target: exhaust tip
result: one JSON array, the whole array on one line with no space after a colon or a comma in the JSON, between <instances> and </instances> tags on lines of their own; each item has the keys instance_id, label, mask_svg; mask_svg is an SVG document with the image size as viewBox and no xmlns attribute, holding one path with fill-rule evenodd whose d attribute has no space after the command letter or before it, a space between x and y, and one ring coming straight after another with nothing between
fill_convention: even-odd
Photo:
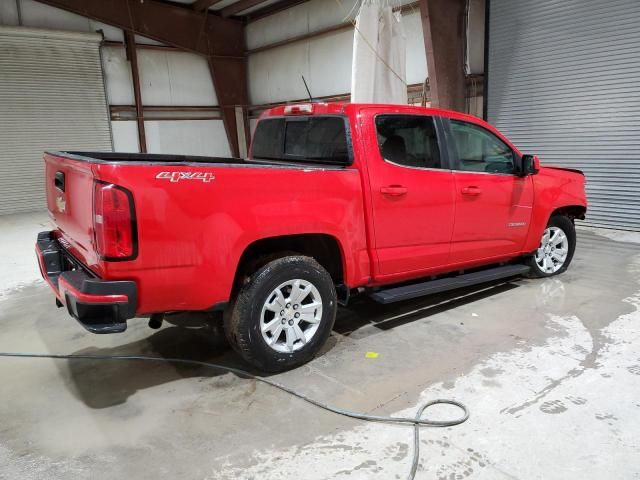
<instances>
[{"instance_id":1,"label":"exhaust tip","mask_svg":"<svg viewBox=\"0 0 640 480\"><path fill-rule=\"evenodd\" d=\"M164 313L155 313L151 315L151 316L148 323L148 326L153 329L157 329L161 328L164 318Z\"/></svg>"}]
</instances>

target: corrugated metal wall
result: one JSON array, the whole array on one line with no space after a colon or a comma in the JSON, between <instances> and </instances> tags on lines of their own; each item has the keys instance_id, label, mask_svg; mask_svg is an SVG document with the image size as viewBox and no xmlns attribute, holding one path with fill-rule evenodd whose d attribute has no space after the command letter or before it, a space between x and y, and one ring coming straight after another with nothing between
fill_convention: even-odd
<instances>
[{"instance_id":1,"label":"corrugated metal wall","mask_svg":"<svg viewBox=\"0 0 640 480\"><path fill-rule=\"evenodd\" d=\"M0 214L4 214L38 210L46 207L44 195L43 151L49 149L112 150L112 145L99 50L100 35L11 27L0 27Z\"/></svg>"},{"instance_id":2,"label":"corrugated metal wall","mask_svg":"<svg viewBox=\"0 0 640 480\"><path fill-rule=\"evenodd\" d=\"M577 167L586 173L589 204L586 224L631 230L640 230L640 2L636 0L491 0L489 22L487 118L509 137L525 152L540 154L543 163Z\"/></svg>"}]
</instances>

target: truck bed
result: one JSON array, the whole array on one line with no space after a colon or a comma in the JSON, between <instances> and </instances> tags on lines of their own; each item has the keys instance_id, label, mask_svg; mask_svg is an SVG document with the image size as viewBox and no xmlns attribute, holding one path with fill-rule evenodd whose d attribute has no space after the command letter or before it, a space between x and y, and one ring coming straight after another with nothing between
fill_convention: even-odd
<instances>
[{"instance_id":1,"label":"truck bed","mask_svg":"<svg viewBox=\"0 0 640 480\"><path fill-rule=\"evenodd\" d=\"M138 313L178 310L203 310L227 299L241 255L253 241L284 235L303 235L321 231L333 236L355 254L348 258L357 265L349 271L359 278L366 275L367 258L363 214L363 197L359 172L355 167L219 157L70 151L45 153L47 202L50 215L56 226L55 238L78 262L104 281L135 281L138 286ZM96 248L95 232L94 190L102 185L116 185L128 194L133 206L132 215L135 219L135 255L125 261L104 260ZM322 212L322 217L314 216L312 212Z\"/></svg>"},{"instance_id":2,"label":"truck bed","mask_svg":"<svg viewBox=\"0 0 640 480\"><path fill-rule=\"evenodd\" d=\"M245 159L233 157L221 157L186 155L168 154L137 153L70 151L46 151L47 154L60 157L61 156L74 160L100 164L161 165L203 166L216 165L255 166L301 168L343 169L347 166L325 163L290 161L266 159Z\"/></svg>"},{"instance_id":3,"label":"truck bed","mask_svg":"<svg viewBox=\"0 0 640 480\"><path fill-rule=\"evenodd\" d=\"M249 162L243 159L231 157L217 157L201 156L166 154L138 153L104 152L82 151L52 151L47 153L54 155L63 155L68 158L81 161L86 161L94 163L140 163L163 164L244 164Z\"/></svg>"}]
</instances>

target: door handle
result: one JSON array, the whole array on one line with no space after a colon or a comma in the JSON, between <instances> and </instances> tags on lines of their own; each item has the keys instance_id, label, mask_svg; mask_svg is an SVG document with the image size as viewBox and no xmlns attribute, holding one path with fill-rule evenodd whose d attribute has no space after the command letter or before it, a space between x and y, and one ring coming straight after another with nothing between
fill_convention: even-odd
<instances>
[{"instance_id":1,"label":"door handle","mask_svg":"<svg viewBox=\"0 0 640 480\"><path fill-rule=\"evenodd\" d=\"M409 190L405 187L400 185L389 185L391 186L382 187L380 190L381 193L385 195L392 196L400 196L405 195L408 191Z\"/></svg>"},{"instance_id":2,"label":"door handle","mask_svg":"<svg viewBox=\"0 0 640 480\"><path fill-rule=\"evenodd\" d=\"M480 188L476 186L469 186L462 188L462 191L461 191L463 195L472 196L479 196L482 192Z\"/></svg>"}]
</instances>

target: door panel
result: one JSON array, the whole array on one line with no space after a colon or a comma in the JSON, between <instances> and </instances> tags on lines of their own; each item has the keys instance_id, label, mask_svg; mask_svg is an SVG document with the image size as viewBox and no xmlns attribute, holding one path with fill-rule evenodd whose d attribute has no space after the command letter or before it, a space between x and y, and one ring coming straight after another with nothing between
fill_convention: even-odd
<instances>
[{"instance_id":1,"label":"door panel","mask_svg":"<svg viewBox=\"0 0 640 480\"><path fill-rule=\"evenodd\" d=\"M448 262L453 219L453 177L451 171L424 170L420 171L391 164L381 164L371 180L376 244L380 273L389 274L429 269L444 265ZM382 190L393 183L406 189L406 194L396 196L385 194Z\"/></svg>"},{"instance_id":2,"label":"door panel","mask_svg":"<svg viewBox=\"0 0 640 480\"><path fill-rule=\"evenodd\" d=\"M372 109L363 116L363 127L369 129L371 134L365 135L366 149L369 154L368 163L371 191L375 245L378 261L378 273L384 276L423 271L443 266L448 263L454 215L454 179L451 170L441 168L448 166L438 147L436 128L432 117L421 115L396 115L382 114L376 117L377 109Z\"/></svg>"},{"instance_id":3,"label":"door panel","mask_svg":"<svg viewBox=\"0 0 640 480\"><path fill-rule=\"evenodd\" d=\"M506 256L519 252L523 246L528 230L533 200L533 190L530 176L522 178L511 175L475 173L454 171L456 191L456 209L451 256L452 263L470 262L487 258Z\"/></svg>"},{"instance_id":4,"label":"door panel","mask_svg":"<svg viewBox=\"0 0 640 480\"><path fill-rule=\"evenodd\" d=\"M456 209L451 250L451 262L455 264L466 264L481 263L486 259L507 258L520 252L527 235L533 202L533 185L530 177L519 177L515 174L516 154L504 141L482 126L471 122L456 120L445 121L445 128L449 128L449 134L456 159L454 176Z\"/></svg>"}]
</instances>

